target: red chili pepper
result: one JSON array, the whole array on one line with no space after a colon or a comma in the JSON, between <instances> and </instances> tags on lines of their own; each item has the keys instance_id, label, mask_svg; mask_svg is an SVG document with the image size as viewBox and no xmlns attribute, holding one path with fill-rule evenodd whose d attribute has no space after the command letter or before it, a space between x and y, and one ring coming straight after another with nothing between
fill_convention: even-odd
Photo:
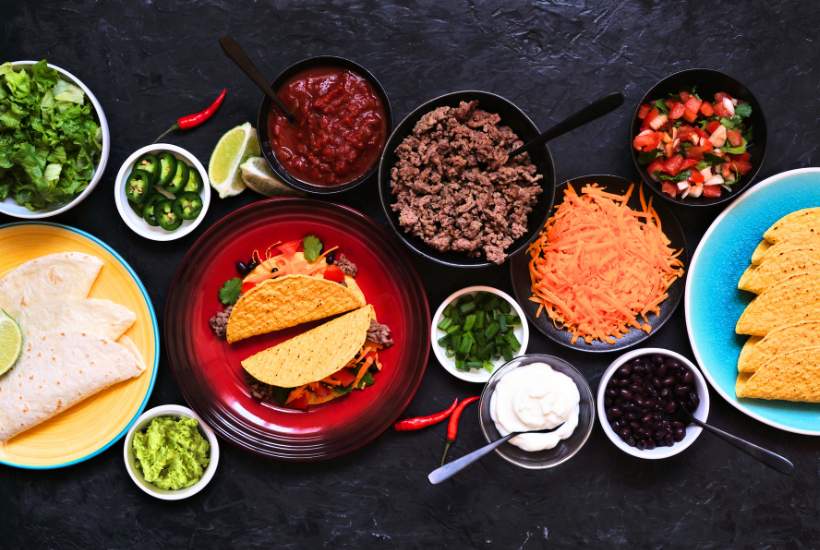
<instances>
[{"instance_id":1,"label":"red chili pepper","mask_svg":"<svg viewBox=\"0 0 820 550\"><path fill-rule=\"evenodd\" d=\"M445 446L441 461L441 465L444 465L449 449L455 441L457 437L460 417L465 408L470 404L480 399L480 396L474 396L465 399L459 403L457 407L450 417L448 424L447 435Z\"/></svg>"},{"instance_id":2,"label":"red chili pepper","mask_svg":"<svg viewBox=\"0 0 820 550\"><path fill-rule=\"evenodd\" d=\"M177 130L186 130L194 128L201 125L212 117L222 104L227 93L227 89L223 89L215 100L205 109L201 111L180 117L177 120L173 125L159 136L155 141L156 142L160 140L168 134Z\"/></svg>"},{"instance_id":3,"label":"red chili pepper","mask_svg":"<svg viewBox=\"0 0 820 550\"><path fill-rule=\"evenodd\" d=\"M402 420L394 424L395 431L413 431L417 430L440 423L451 415L458 405L458 399L455 399L450 407L444 410L424 416L408 418Z\"/></svg>"}]
</instances>

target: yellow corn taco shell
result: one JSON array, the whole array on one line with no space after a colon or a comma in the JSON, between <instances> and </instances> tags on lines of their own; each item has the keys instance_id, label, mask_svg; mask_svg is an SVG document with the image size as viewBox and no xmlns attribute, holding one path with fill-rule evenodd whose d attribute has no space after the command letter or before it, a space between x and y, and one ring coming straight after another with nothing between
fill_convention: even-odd
<instances>
[{"instance_id":1,"label":"yellow corn taco shell","mask_svg":"<svg viewBox=\"0 0 820 550\"><path fill-rule=\"evenodd\" d=\"M283 329L357 309L365 305L365 298L352 277L345 277L346 286L318 277L303 275L288 275L264 281L240 297L234 307L228 320L226 338L229 343Z\"/></svg>"},{"instance_id":2,"label":"yellow corn taco shell","mask_svg":"<svg viewBox=\"0 0 820 550\"><path fill-rule=\"evenodd\" d=\"M820 207L815 207L798 210L787 215L781 218L770 227L763 235L765 240L771 243L776 243L789 240L795 240L799 236L803 238L815 238L820 236Z\"/></svg>"},{"instance_id":3,"label":"yellow corn taco shell","mask_svg":"<svg viewBox=\"0 0 820 550\"><path fill-rule=\"evenodd\" d=\"M264 383L285 388L291 388L321 380L343 368L361 349L365 342L371 319L376 318L372 306L368 305L334 319L270 348L257 353L241 362L242 366L251 376Z\"/></svg>"},{"instance_id":4,"label":"yellow corn taco shell","mask_svg":"<svg viewBox=\"0 0 820 550\"><path fill-rule=\"evenodd\" d=\"M786 326L773 330L764 337L750 337L741 350L738 362L738 372L743 373L753 373L779 355L799 348L816 346L820 346L820 319L808 321Z\"/></svg>"},{"instance_id":5,"label":"yellow corn taco shell","mask_svg":"<svg viewBox=\"0 0 820 550\"><path fill-rule=\"evenodd\" d=\"M790 250L775 250L776 245L766 253L765 261L756 266L750 266L742 275L738 283L738 289L759 294L775 284L795 274L813 271L820 271L820 249L815 251L794 249Z\"/></svg>"},{"instance_id":6,"label":"yellow corn taco shell","mask_svg":"<svg viewBox=\"0 0 820 550\"><path fill-rule=\"evenodd\" d=\"M736 393L739 398L752 398L820 403L820 346L800 348L783 353L776 356L752 374L744 373L739 375L736 385Z\"/></svg>"},{"instance_id":7,"label":"yellow corn taco shell","mask_svg":"<svg viewBox=\"0 0 820 550\"><path fill-rule=\"evenodd\" d=\"M820 318L820 272L794 275L772 286L752 300L741 315L736 326L736 333L756 336L764 336L769 332L777 328L812 319Z\"/></svg>"},{"instance_id":8,"label":"yellow corn taco shell","mask_svg":"<svg viewBox=\"0 0 820 550\"><path fill-rule=\"evenodd\" d=\"M760 265L770 258L783 254L794 253L804 255L816 255L820 254L820 234L819 236L803 238L797 237L796 240L784 240L774 244L769 243L765 240L760 243L752 254L751 263L755 266Z\"/></svg>"}]
</instances>

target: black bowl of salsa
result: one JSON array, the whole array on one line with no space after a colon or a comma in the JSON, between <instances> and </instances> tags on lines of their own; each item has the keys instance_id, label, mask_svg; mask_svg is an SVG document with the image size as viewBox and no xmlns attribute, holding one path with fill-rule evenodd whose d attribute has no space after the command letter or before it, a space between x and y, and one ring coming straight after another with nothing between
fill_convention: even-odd
<instances>
[{"instance_id":1,"label":"black bowl of salsa","mask_svg":"<svg viewBox=\"0 0 820 550\"><path fill-rule=\"evenodd\" d=\"M296 118L296 124L290 123L268 98L264 97L258 112L257 127L262 154L275 174L286 184L296 189L313 194L333 194L349 190L373 177L392 125L390 104L386 92L375 76L362 66L348 59L334 56L317 56L300 61L286 68L271 84L278 97Z\"/></svg>"},{"instance_id":2,"label":"black bowl of salsa","mask_svg":"<svg viewBox=\"0 0 820 550\"><path fill-rule=\"evenodd\" d=\"M733 200L753 183L764 161L767 141L766 121L760 104L749 88L732 77L718 70L694 68L677 72L662 79L646 92L637 106L630 123L630 147L633 164L649 188L666 202L686 206L712 206ZM697 146L694 142L698 137L684 135L678 127L675 142L682 146L673 149L674 156L681 156L682 162L678 169L666 170L664 164L670 157L651 147L649 152L636 150L636 137L649 125L644 123L653 114L663 115L669 122L679 126L689 126L703 138ZM706 184L710 172L732 181L730 186L712 185L716 193L708 193L708 185L702 185L702 193L683 197L681 192L672 197L673 187L684 173L704 169L711 164L704 179ZM732 144L728 139L722 144L712 145L708 139L714 130L709 127L710 121L728 124L726 132L740 134L743 153L730 155ZM684 101L683 115L674 114L674 104L682 91L696 96L697 113L687 121ZM748 107L741 118L734 105L731 113L719 111L715 94L725 94ZM722 150L723 162L713 156L716 149ZM662 101L661 110L656 112L657 103ZM669 128L667 123L660 130ZM656 176L650 175L650 168ZM666 104L667 99L673 107Z\"/></svg>"}]
</instances>

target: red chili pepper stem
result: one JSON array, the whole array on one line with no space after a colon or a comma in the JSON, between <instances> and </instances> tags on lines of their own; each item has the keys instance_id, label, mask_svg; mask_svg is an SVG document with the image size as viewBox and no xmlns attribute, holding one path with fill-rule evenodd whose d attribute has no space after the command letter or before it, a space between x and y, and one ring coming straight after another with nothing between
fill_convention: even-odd
<instances>
[{"instance_id":1,"label":"red chili pepper stem","mask_svg":"<svg viewBox=\"0 0 820 550\"><path fill-rule=\"evenodd\" d=\"M479 400L481 396L472 396L461 401L450 417L448 424L447 436L441 462L442 467L445 464L447 455L452 445L456 440L458 432L460 417L466 407L472 403Z\"/></svg>"},{"instance_id":2,"label":"red chili pepper stem","mask_svg":"<svg viewBox=\"0 0 820 550\"><path fill-rule=\"evenodd\" d=\"M176 130L188 130L199 126L211 118L215 112L219 109L225 98L227 93L227 89L223 89L215 100L207 107L201 111L180 117L173 125L159 136L154 142L155 143Z\"/></svg>"},{"instance_id":3,"label":"red chili pepper stem","mask_svg":"<svg viewBox=\"0 0 820 550\"><path fill-rule=\"evenodd\" d=\"M407 418L395 423L393 428L397 431L414 431L437 424L448 418L456 408L459 400L455 399L451 405L446 409L438 412L423 416Z\"/></svg>"}]
</instances>

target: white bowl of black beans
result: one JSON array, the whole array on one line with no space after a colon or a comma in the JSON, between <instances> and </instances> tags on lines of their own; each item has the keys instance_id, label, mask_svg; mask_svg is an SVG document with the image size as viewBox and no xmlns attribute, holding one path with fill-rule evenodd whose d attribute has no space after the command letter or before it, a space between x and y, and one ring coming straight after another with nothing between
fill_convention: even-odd
<instances>
[{"instance_id":1,"label":"white bowl of black beans","mask_svg":"<svg viewBox=\"0 0 820 550\"><path fill-rule=\"evenodd\" d=\"M633 456L646 459L661 459L673 456L685 450L700 436L702 429L688 421L684 409L697 419L706 422L710 404L708 389L704 378L695 365L684 356L673 351L660 348L642 348L623 354L610 364L602 376L597 393L597 405L599 421L606 435L619 449Z\"/></svg>"}]
</instances>

